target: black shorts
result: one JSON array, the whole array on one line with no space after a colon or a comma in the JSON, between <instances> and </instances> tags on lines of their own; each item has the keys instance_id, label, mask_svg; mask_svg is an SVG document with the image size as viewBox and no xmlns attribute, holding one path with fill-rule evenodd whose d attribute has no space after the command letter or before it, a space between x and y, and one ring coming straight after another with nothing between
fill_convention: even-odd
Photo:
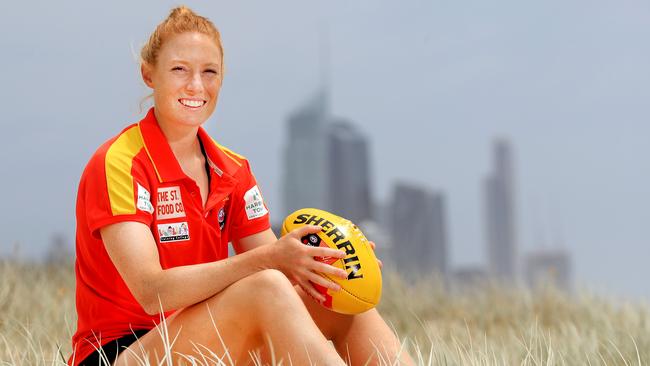
<instances>
[{"instance_id":1,"label":"black shorts","mask_svg":"<svg viewBox=\"0 0 650 366\"><path fill-rule=\"evenodd\" d=\"M142 329L138 330L135 330L131 333L120 338L114 340L102 346L101 350L104 351L100 353L100 350L96 350L89 356L78 364L80 366L108 366L113 364L119 354L127 348L138 339L142 337L150 331L146 329ZM108 365L105 361L108 360Z\"/></svg>"}]
</instances>

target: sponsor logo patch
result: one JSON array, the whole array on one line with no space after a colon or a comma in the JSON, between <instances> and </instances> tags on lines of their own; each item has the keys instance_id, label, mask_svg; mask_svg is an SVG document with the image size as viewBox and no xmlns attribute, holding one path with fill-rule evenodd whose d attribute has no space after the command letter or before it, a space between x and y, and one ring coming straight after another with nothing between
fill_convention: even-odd
<instances>
[{"instance_id":1,"label":"sponsor logo patch","mask_svg":"<svg viewBox=\"0 0 650 366\"><path fill-rule=\"evenodd\" d=\"M165 242L169 242L186 241L190 239L188 226L186 222L181 222L177 223L158 224L157 227L159 236L159 240L161 243Z\"/></svg>"},{"instance_id":2,"label":"sponsor logo patch","mask_svg":"<svg viewBox=\"0 0 650 366\"><path fill-rule=\"evenodd\" d=\"M141 210L149 213L153 213L154 209L151 203L149 191L142 186L137 182L137 208Z\"/></svg>"},{"instance_id":3,"label":"sponsor logo patch","mask_svg":"<svg viewBox=\"0 0 650 366\"><path fill-rule=\"evenodd\" d=\"M165 219L185 217L186 216L181 196L181 191L179 186L172 187L162 187L157 189L157 198L156 215L159 220Z\"/></svg>"},{"instance_id":4,"label":"sponsor logo patch","mask_svg":"<svg viewBox=\"0 0 650 366\"><path fill-rule=\"evenodd\" d=\"M250 220L261 217L267 214L269 212L264 205L262 197L259 189L257 184L245 193L244 198L245 204L245 208L248 220Z\"/></svg>"}]
</instances>

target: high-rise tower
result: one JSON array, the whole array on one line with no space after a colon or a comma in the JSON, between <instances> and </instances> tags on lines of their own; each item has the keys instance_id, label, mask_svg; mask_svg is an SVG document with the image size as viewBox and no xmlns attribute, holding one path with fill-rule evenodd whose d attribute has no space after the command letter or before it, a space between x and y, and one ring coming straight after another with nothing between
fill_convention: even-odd
<instances>
[{"instance_id":1,"label":"high-rise tower","mask_svg":"<svg viewBox=\"0 0 650 366\"><path fill-rule=\"evenodd\" d=\"M329 118L328 113L326 92L321 90L302 106L289 116L288 120L287 143L284 153L284 167L283 194L285 215L304 207L311 207L322 208L327 207L328 184L327 171L327 141L326 126Z\"/></svg>"},{"instance_id":2,"label":"high-rise tower","mask_svg":"<svg viewBox=\"0 0 650 366\"><path fill-rule=\"evenodd\" d=\"M517 253L515 219L515 189L512 152L510 144L505 140L497 140L493 147L493 170L488 176L485 182L485 219L488 261L488 270L494 278L506 281L515 281L517 277Z\"/></svg>"},{"instance_id":3,"label":"high-rise tower","mask_svg":"<svg viewBox=\"0 0 650 366\"><path fill-rule=\"evenodd\" d=\"M371 199L369 170L370 163L369 159L368 142L365 136L349 121L342 119L336 119L328 127L328 159L327 163L328 169L327 173L329 190L327 208L332 212L358 223L371 218Z\"/></svg>"},{"instance_id":4,"label":"high-rise tower","mask_svg":"<svg viewBox=\"0 0 650 366\"><path fill-rule=\"evenodd\" d=\"M422 187L401 183L395 186L389 215L391 226L393 256L397 270L402 274L415 279L436 272L443 275L447 275L447 235L445 215L445 204L443 195Z\"/></svg>"}]
</instances>

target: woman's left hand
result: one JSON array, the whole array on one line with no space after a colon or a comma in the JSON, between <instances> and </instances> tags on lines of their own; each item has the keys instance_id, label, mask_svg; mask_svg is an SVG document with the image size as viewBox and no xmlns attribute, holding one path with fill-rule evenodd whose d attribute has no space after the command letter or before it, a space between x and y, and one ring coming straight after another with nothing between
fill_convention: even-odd
<instances>
[{"instance_id":1,"label":"woman's left hand","mask_svg":"<svg viewBox=\"0 0 650 366\"><path fill-rule=\"evenodd\" d=\"M372 250L375 251L376 245L373 241L368 241L370 246L371 246ZM383 265L383 262L379 259L377 257L377 261L380 269L382 269Z\"/></svg>"}]
</instances>

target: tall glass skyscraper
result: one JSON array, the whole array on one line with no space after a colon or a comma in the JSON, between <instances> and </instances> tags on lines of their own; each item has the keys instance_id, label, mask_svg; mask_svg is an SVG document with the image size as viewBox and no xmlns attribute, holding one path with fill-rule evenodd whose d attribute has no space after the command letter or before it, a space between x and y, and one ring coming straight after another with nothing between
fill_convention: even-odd
<instances>
[{"instance_id":1,"label":"tall glass skyscraper","mask_svg":"<svg viewBox=\"0 0 650 366\"><path fill-rule=\"evenodd\" d=\"M327 170L327 140L326 127L329 120L326 91L322 89L303 105L290 115L288 119L287 143L284 153L284 174L283 189L284 213L288 214L300 208L308 207L323 208L327 207L328 181L326 174Z\"/></svg>"},{"instance_id":2,"label":"tall glass skyscraper","mask_svg":"<svg viewBox=\"0 0 650 366\"><path fill-rule=\"evenodd\" d=\"M397 270L407 277L415 279L426 276L434 272L446 276L448 271L447 250L447 234L445 214L445 203L444 196L440 193L434 192L424 187L402 183L398 183L394 189L392 201L387 210L391 228L393 256Z\"/></svg>"},{"instance_id":3,"label":"tall glass skyscraper","mask_svg":"<svg viewBox=\"0 0 650 366\"><path fill-rule=\"evenodd\" d=\"M344 119L333 120L328 129L328 169L327 173L329 192L327 209L356 223L371 219L371 198L369 169L370 163L367 138L352 124Z\"/></svg>"},{"instance_id":4,"label":"tall glass skyscraper","mask_svg":"<svg viewBox=\"0 0 650 366\"><path fill-rule=\"evenodd\" d=\"M496 279L507 281L517 281L517 264L518 258L516 241L515 212L515 189L512 152L510 144L504 140L496 140L493 147L493 170L488 176L485 182L485 216L488 260L488 269L491 275Z\"/></svg>"}]
</instances>

